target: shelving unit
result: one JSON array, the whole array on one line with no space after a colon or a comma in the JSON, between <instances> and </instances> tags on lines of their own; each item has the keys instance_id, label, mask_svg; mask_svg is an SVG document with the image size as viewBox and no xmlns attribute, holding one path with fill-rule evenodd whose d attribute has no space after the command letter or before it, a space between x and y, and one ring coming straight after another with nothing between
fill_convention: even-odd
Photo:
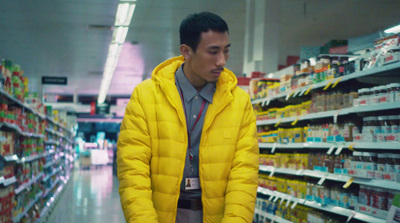
<instances>
[{"instance_id":1,"label":"shelving unit","mask_svg":"<svg viewBox=\"0 0 400 223\"><path fill-rule=\"evenodd\" d=\"M329 82L331 84L336 82L341 83L347 81L352 80L363 77L370 76L378 74L383 73L398 71L400 68L400 62L395 62L397 63L389 64L384 66L372 68L370 69L357 72L344 76L325 81L300 88L292 91L286 92L284 92L272 97L268 97L261 99L252 100L251 104L269 104L270 101L276 100L280 98L285 98L289 95L299 95L297 96L303 95L306 91L310 89L310 90L322 88L328 85Z\"/></svg>"},{"instance_id":2,"label":"shelving unit","mask_svg":"<svg viewBox=\"0 0 400 223\"><path fill-rule=\"evenodd\" d=\"M40 218L35 221L35 223L45 223L52 209L54 209L55 205L58 201L59 200L61 195L64 191L64 190L67 185L69 181L67 179L66 183L61 183L61 185L57 187L57 188L53 196L49 198L48 203L47 201L44 207L40 213ZM45 197L44 195L43 197Z\"/></svg>"},{"instance_id":3,"label":"shelving unit","mask_svg":"<svg viewBox=\"0 0 400 223\"><path fill-rule=\"evenodd\" d=\"M2 175L0 178L0 185L4 185L2 186L6 187L10 185L15 183L16 182L16 178L14 176L9 178L4 178Z\"/></svg>"},{"instance_id":4,"label":"shelving unit","mask_svg":"<svg viewBox=\"0 0 400 223\"><path fill-rule=\"evenodd\" d=\"M364 106L360 106L349 108L338 110L327 111L325 112L313 113L301 116L295 117L291 117L278 119L262 120L257 121L257 125L259 126L264 125L270 125L280 123L291 123L297 120L298 121L318 119L325 118L332 118L336 115L337 116L346 115L354 113L360 113L380 111L385 110L400 109L400 103L393 102L395 103L383 103L381 104Z\"/></svg>"},{"instance_id":5,"label":"shelving unit","mask_svg":"<svg viewBox=\"0 0 400 223\"><path fill-rule=\"evenodd\" d=\"M378 84L371 80L383 79L377 82L383 83L391 77L397 77L400 72L400 62L394 63L361 71L291 90L285 90L287 91L260 99L251 100L253 105L268 106L272 104L276 107L280 108L286 105L300 105L299 101L309 100L309 92L313 92L313 100L316 94L322 92L337 91L341 86L348 87L358 81L362 80L371 85ZM272 132L270 137L274 137L277 132L278 128L302 128L311 122L318 123L313 125L323 125L319 123L335 123L344 117L356 117L377 116L377 112L386 112L383 114L392 114L400 110L400 103L398 101L375 104L362 105L339 109L320 112L316 112L303 115L281 118L271 118L275 110L271 110L268 116L260 117L256 123L259 128L264 126ZM277 150L281 153L303 153L308 152L321 153L321 150L325 150L328 155L339 155L342 151L348 153L350 149L352 151L381 151L397 153L400 149L400 142L393 141L379 142L360 142L356 141L352 142L331 142L309 142L281 143L277 142L271 143L260 142L259 146L261 153L274 154ZM362 185L400 191L400 182L385 180L361 178L343 174L329 173L316 170L300 170L260 165L260 172L272 176L278 173L280 178L287 179L298 177L304 182L309 178L313 178L320 179L321 184L326 180L337 182ZM259 187L258 193L274 197L274 201L281 199L287 200L313 208L344 216L351 216L359 220L366 222L386 222L383 220L371 215L332 205L322 205L316 202L296 198L289 195ZM273 222L290 222L256 209L256 213L261 214L266 218L273 220ZM381 212L375 216L381 217ZM281 112L285 114L286 110ZM297 131L296 134L302 134Z\"/></svg>"},{"instance_id":6,"label":"shelving unit","mask_svg":"<svg viewBox=\"0 0 400 223\"><path fill-rule=\"evenodd\" d=\"M45 182L48 180L53 176L62 170L61 167L60 168L53 170L53 172L52 173L45 176L42 181Z\"/></svg>"},{"instance_id":7,"label":"shelving unit","mask_svg":"<svg viewBox=\"0 0 400 223\"><path fill-rule=\"evenodd\" d=\"M39 113L33 109L28 106L27 106L23 103L6 92L4 90L0 89L0 95L6 96L7 98L20 106L32 113L39 117L39 118L44 119L45 117L45 116Z\"/></svg>"},{"instance_id":8,"label":"shelving unit","mask_svg":"<svg viewBox=\"0 0 400 223\"><path fill-rule=\"evenodd\" d=\"M314 148L325 149L329 149L333 146L335 148L341 147L346 148L352 147L353 149L374 150L378 149L393 150L400 150L400 142L342 142L322 143L307 142L303 143L290 143L286 144L276 143L259 143L259 149L271 149L275 148L284 149L307 149Z\"/></svg>"},{"instance_id":9,"label":"shelving unit","mask_svg":"<svg viewBox=\"0 0 400 223\"><path fill-rule=\"evenodd\" d=\"M360 220L371 223L383 223L387 222L383 219L378 218L352 210L336 206L328 205L322 205L316 202L298 198L294 197L293 196L276 191L272 191L268 189L260 187L259 186L257 192L270 197L270 200L272 200L276 202L280 199L285 200L290 203L295 204L299 204L328 212L348 217L351 216L352 218Z\"/></svg>"},{"instance_id":10,"label":"shelving unit","mask_svg":"<svg viewBox=\"0 0 400 223\"><path fill-rule=\"evenodd\" d=\"M53 184L49 187L51 188L46 189L45 193L44 191L43 197L46 197L49 193L60 181L60 179L57 179L57 180L53 182Z\"/></svg>"},{"instance_id":11,"label":"shelving unit","mask_svg":"<svg viewBox=\"0 0 400 223\"><path fill-rule=\"evenodd\" d=\"M30 202L28 203L30 204L26 205L23 212L18 214L13 220L14 223L16 223L20 222L23 217L33 206L42 196L43 194L43 192L39 192L36 196L36 198Z\"/></svg>"},{"instance_id":12,"label":"shelving unit","mask_svg":"<svg viewBox=\"0 0 400 223\"><path fill-rule=\"evenodd\" d=\"M386 189L398 190L400 187L400 183L392 181L375 179L370 179L353 177L346 175L337 174L324 172L313 170L305 170L303 169L297 170L285 168L277 168L270 166L260 165L260 171L272 173L283 174L297 176L305 176L317 178L326 178L324 179L340 182L347 182L351 179L353 179L353 183L370 186L378 187Z\"/></svg>"},{"instance_id":13,"label":"shelving unit","mask_svg":"<svg viewBox=\"0 0 400 223\"><path fill-rule=\"evenodd\" d=\"M292 223L292 221L289 221L285 219L281 218L269 213L263 211L258 209L255 209L255 214L257 214L263 216L264 216L264 218L272 220L273 222L280 223Z\"/></svg>"},{"instance_id":14,"label":"shelving unit","mask_svg":"<svg viewBox=\"0 0 400 223\"><path fill-rule=\"evenodd\" d=\"M37 174L26 181L27 176L23 176L25 180L22 184L17 181L21 178L15 176L5 179L4 176L0 176L0 189L14 185L15 203L20 195L22 199L28 192L27 188L33 188L29 191L40 191L35 195L28 195L35 198L31 200L22 208L23 203L19 203L19 210L24 210L20 213L14 215L12 221L16 223L26 218L29 214L30 209L36 204L47 204L40 210L40 219L35 216L30 216L35 222L45 222L43 220L56 203L54 199L58 199L68 182L73 166L74 159L65 159L66 156L70 157L74 157L73 142L73 132L50 117L40 114L36 111L18 100L0 88L0 97L4 96L8 99L8 103L12 103L15 106L20 106L23 113L27 112L34 115L36 122L41 125L46 125L46 128L36 128L36 131L42 129L44 134L22 131L18 125L8 122L0 122L0 130L15 133L15 137L19 140L18 137L25 138L41 139L33 142L44 149L38 150L34 149L30 156L22 157L27 152L21 152L20 148L14 148L14 152L19 151L18 155L16 154L8 154L0 157L0 161L3 161L7 168L16 165L12 168L26 168L25 164L29 163L28 167L34 166L44 171ZM0 142L7 142L7 138L0 136ZM56 168L49 174L45 174L52 166ZM46 163L44 166L41 159L46 159ZM25 169L15 174L25 173ZM53 182L49 183L50 178L54 178ZM13 138L14 142L17 139Z\"/></svg>"},{"instance_id":15,"label":"shelving unit","mask_svg":"<svg viewBox=\"0 0 400 223\"><path fill-rule=\"evenodd\" d=\"M16 189L15 190L15 194L18 194L30 186L34 183L38 182L40 178L44 176L44 173L42 172L40 173L36 176L34 177L26 183L23 184Z\"/></svg>"},{"instance_id":16,"label":"shelving unit","mask_svg":"<svg viewBox=\"0 0 400 223\"><path fill-rule=\"evenodd\" d=\"M23 132L17 125L8 123L1 123L0 121L0 128L5 127L12 129L16 131L23 136L27 137L40 138L44 138L45 136L41 134L36 134L27 132Z\"/></svg>"}]
</instances>

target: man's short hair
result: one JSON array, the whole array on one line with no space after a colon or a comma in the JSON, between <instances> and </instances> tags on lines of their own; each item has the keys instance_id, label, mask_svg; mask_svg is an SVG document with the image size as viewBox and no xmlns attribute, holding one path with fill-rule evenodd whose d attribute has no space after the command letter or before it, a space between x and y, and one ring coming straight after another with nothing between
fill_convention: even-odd
<instances>
[{"instance_id":1,"label":"man's short hair","mask_svg":"<svg viewBox=\"0 0 400 223\"><path fill-rule=\"evenodd\" d=\"M202 31L203 32L207 32L210 30L219 32L223 33L225 32L229 33L228 25L221 17L213 13L209 12L202 12L188 15L181 23L180 28L180 44L185 44L191 47L193 50L195 52L200 41Z\"/></svg>"}]
</instances>

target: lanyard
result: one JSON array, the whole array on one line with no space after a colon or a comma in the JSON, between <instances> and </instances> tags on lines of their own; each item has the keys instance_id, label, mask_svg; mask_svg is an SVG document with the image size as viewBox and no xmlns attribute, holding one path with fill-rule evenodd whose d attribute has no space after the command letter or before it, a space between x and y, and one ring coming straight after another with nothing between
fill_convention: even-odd
<instances>
[{"instance_id":1,"label":"lanyard","mask_svg":"<svg viewBox=\"0 0 400 223\"><path fill-rule=\"evenodd\" d=\"M181 96L184 109L185 116L187 124L188 144L189 154L190 166L194 157L191 151L191 134L198 122L204 109L205 105L205 101L203 98L203 102L200 110L197 116L197 118L191 130L189 132L189 124L186 112L185 101L183 96L183 92L181 88L180 87ZM193 172L193 169L192 170Z\"/></svg>"}]
</instances>

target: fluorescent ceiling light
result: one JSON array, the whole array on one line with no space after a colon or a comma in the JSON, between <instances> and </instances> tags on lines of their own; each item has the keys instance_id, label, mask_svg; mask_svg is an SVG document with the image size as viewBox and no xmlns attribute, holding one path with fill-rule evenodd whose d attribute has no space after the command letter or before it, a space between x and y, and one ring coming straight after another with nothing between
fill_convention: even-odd
<instances>
[{"instance_id":1,"label":"fluorescent ceiling light","mask_svg":"<svg viewBox=\"0 0 400 223\"><path fill-rule=\"evenodd\" d=\"M109 49L108 56L114 56L114 57L118 55L119 55L120 51L122 47L120 44L114 43L110 45Z\"/></svg>"},{"instance_id":2,"label":"fluorescent ceiling light","mask_svg":"<svg viewBox=\"0 0 400 223\"><path fill-rule=\"evenodd\" d=\"M106 63L104 68L103 77L101 82L100 89L98 97L98 104L104 103L114 72L117 65L122 46L124 44L129 28L130 23L136 6L135 1L127 0L122 0L118 6L115 23L115 28L112 35L112 41L109 50Z\"/></svg>"},{"instance_id":3,"label":"fluorescent ceiling light","mask_svg":"<svg viewBox=\"0 0 400 223\"><path fill-rule=\"evenodd\" d=\"M118 7L116 17L115 26L129 26L133 14L135 9L135 4L126 3L122 3L118 5Z\"/></svg>"},{"instance_id":4,"label":"fluorescent ceiling light","mask_svg":"<svg viewBox=\"0 0 400 223\"><path fill-rule=\"evenodd\" d=\"M114 29L113 34L113 41L114 43L123 44L125 41L127 34L129 28L127 27L116 27L118 28Z\"/></svg>"},{"instance_id":5,"label":"fluorescent ceiling light","mask_svg":"<svg viewBox=\"0 0 400 223\"><path fill-rule=\"evenodd\" d=\"M384 32L387 33L399 33L400 31L400 25L396 25L398 26L395 26L391 28L385 30Z\"/></svg>"}]
</instances>

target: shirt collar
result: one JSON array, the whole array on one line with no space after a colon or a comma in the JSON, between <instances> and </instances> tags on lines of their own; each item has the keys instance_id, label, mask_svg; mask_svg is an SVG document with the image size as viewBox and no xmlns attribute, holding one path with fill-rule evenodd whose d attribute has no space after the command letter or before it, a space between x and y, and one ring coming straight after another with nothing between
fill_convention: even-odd
<instances>
[{"instance_id":1,"label":"shirt collar","mask_svg":"<svg viewBox=\"0 0 400 223\"><path fill-rule=\"evenodd\" d=\"M184 96L185 101L189 102L198 94L211 104L212 104L213 98L216 88L216 84L214 83L208 83L202 88L200 92L197 92L197 91L188 80L183 71L183 68L184 64L182 64L178 70L176 72L176 80L178 88L182 89Z\"/></svg>"}]
</instances>

